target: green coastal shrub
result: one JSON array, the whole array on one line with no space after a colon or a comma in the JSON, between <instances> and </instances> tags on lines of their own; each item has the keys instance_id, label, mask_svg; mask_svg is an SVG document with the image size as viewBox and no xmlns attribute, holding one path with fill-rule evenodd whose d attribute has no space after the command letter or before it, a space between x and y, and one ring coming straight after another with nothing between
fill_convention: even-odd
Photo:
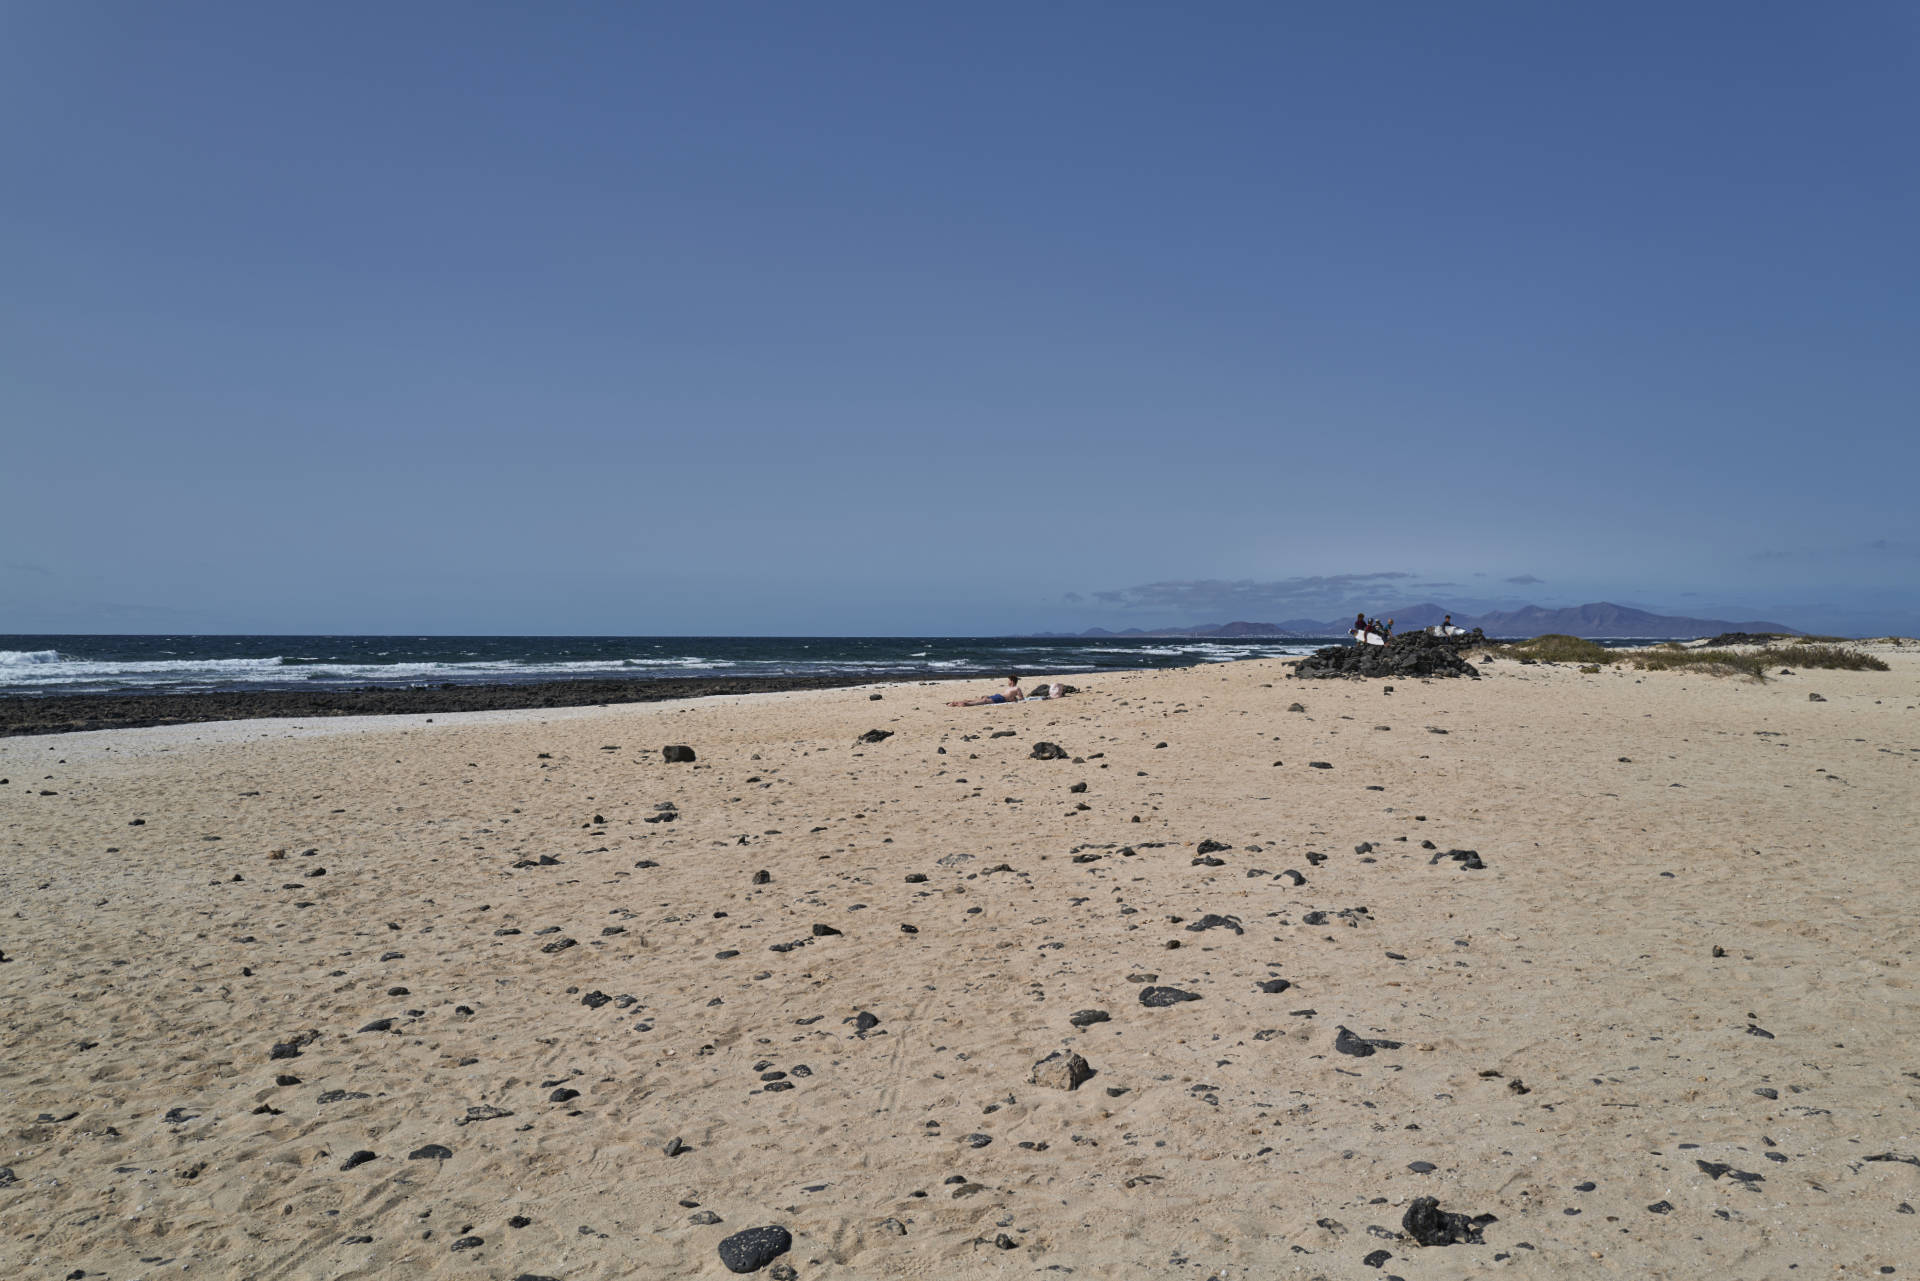
<instances>
[{"instance_id":1,"label":"green coastal shrub","mask_svg":"<svg viewBox=\"0 0 1920 1281\"><path fill-rule=\"evenodd\" d=\"M1889 666L1876 656L1834 645L1798 644L1747 652L1708 648L1694 650L1661 648L1633 653L1630 659L1636 668L1649 671L1683 669L1701 670L1721 674L1739 674L1763 681L1773 668L1887 671Z\"/></svg>"},{"instance_id":2,"label":"green coastal shrub","mask_svg":"<svg viewBox=\"0 0 1920 1281\"><path fill-rule=\"evenodd\" d=\"M1606 665L1616 661L1616 653L1591 641L1565 634L1546 634L1503 647L1507 656L1544 662Z\"/></svg>"},{"instance_id":3,"label":"green coastal shrub","mask_svg":"<svg viewBox=\"0 0 1920 1281\"><path fill-rule=\"evenodd\" d=\"M1834 645L1816 645L1802 643L1768 650L1764 656L1769 660L1793 668L1888 671L1888 664L1876 656Z\"/></svg>"}]
</instances>

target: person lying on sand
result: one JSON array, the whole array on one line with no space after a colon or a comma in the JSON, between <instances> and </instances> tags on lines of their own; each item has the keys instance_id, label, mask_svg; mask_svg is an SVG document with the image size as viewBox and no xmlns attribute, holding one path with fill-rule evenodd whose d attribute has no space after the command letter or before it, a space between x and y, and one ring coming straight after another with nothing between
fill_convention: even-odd
<instances>
[{"instance_id":1,"label":"person lying on sand","mask_svg":"<svg viewBox=\"0 0 1920 1281\"><path fill-rule=\"evenodd\" d=\"M951 707L968 707L1021 701L1024 697L1016 676L1008 676L1005 690L978 698L949 701L947 705Z\"/></svg>"}]
</instances>

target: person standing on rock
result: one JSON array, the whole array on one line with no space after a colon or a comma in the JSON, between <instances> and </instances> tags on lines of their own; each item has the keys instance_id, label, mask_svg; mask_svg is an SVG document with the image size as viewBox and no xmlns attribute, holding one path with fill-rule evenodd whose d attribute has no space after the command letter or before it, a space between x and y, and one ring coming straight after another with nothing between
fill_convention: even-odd
<instances>
[{"instance_id":1,"label":"person standing on rock","mask_svg":"<svg viewBox=\"0 0 1920 1281\"><path fill-rule=\"evenodd\" d=\"M950 701L947 705L951 707L967 707L1023 701L1024 695L1019 686L1017 676L1010 675L1006 678L1007 686L1002 692L990 694L976 699L958 700Z\"/></svg>"}]
</instances>

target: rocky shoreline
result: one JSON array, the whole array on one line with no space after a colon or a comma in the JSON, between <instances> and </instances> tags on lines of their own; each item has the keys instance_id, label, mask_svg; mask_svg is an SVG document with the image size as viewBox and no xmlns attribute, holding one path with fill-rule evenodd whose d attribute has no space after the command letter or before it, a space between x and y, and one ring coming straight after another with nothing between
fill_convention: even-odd
<instances>
[{"instance_id":1,"label":"rocky shoreline","mask_svg":"<svg viewBox=\"0 0 1920 1281\"><path fill-rule=\"evenodd\" d=\"M532 683L452 684L417 687L368 687L350 690L272 690L171 694L126 694L0 697L0 737L264 718L298 718L464 712L610 705L904 682L924 677L855 676L723 677L553 681Z\"/></svg>"}]
</instances>

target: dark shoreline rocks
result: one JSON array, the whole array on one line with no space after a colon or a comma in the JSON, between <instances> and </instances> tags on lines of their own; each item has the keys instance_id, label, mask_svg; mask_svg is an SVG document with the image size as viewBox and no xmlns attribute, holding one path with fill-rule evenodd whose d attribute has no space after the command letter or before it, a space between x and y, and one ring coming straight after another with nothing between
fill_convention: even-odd
<instances>
[{"instance_id":1,"label":"dark shoreline rocks","mask_svg":"<svg viewBox=\"0 0 1920 1281\"><path fill-rule=\"evenodd\" d=\"M155 694L19 695L0 697L0 737L264 718L318 719L337 716L431 714L633 703L916 681L924 677L797 676L560 681L315 690L274 690Z\"/></svg>"}]
</instances>

